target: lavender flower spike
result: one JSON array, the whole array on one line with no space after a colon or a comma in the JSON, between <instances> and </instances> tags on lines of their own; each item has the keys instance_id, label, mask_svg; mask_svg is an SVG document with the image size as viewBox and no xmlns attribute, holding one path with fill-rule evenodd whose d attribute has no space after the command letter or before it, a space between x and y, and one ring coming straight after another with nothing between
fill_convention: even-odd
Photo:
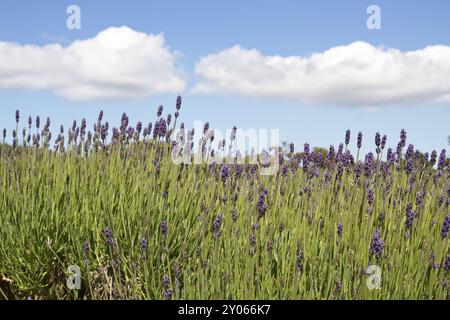
<instances>
[{"instance_id":1,"label":"lavender flower spike","mask_svg":"<svg viewBox=\"0 0 450 320\"><path fill-rule=\"evenodd\" d=\"M350 140L350 134L351 134L350 130L347 130L345 136L345 145L347 146L349 144Z\"/></svg>"},{"instance_id":2,"label":"lavender flower spike","mask_svg":"<svg viewBox=\"0 0 450 320\"><path fill-rule=\"evenodd\" d=\"M360 149L362 145L362 132L359 132L357 138L357 148Z\"/></svg>"},{"instance_id":3,"label":"lavender flower spike","mask_svg":"<svg viewBox=\"0 0 450 320\"><path fill-rule=\"evenodd\" d=\"M220 235L220 230L222 223L223 218L221 213L220 212L216 220L214 221L212 229L214 238L218 238Z\"/></svg>"},{"instance_id":4,"label":"lavender flower spike","mask_svg":"<svg viewBox=\"0 0 450 320\"><path fill-rule=\"evenodd\" d=\"M164 239L166 239L168 231L167 223L165 219L163 219L160 224L161 229L161 233L162 233Z\"/></svg>"},{"instance_id":5,"label":"lavender flower spike","mask_svg":"<svg viewBox=\"0 0 450 320\"><path fill-rule=\"evenodd\" d=\"M378 229L376 229L372 237L370 245L370 254L373 255L378 259L380 259L383 251L384 246L384 242L381 238Z\"/></svg>"},{"instance_id":6,"label":"lavender flower spike","mask_svg":"<svg viewBox=\"0 0 450 320\"><path fill-rule=\"evenodd\" d=\"M115 247L115 243L112 232L109 226L108 225L105 229L105 233L106 241L111 247Z\"/></svg>"},{"instance_id":7,"label":"lavender flower spike","mask_svg":"<svg viewBox=\"0 0 450 320\"><path fill-rule=\"evenodd\" d=\"M443 239L448 237L448 236L450 229L450 215L447 215L444 220L444 222L442 226L441 232L441 236Z\"/></svg>"},{"instance_id":8,"label":"lavender flower spike","mask_svg":"<svg viewBox=\"0 0 450 320\"><path fill-rule=\"evenodd\" d=\"M410 204L408 204L406 210L406 216L405 227L408 228L412 226L413 224L414 219L416 215L414 211L412 209L412 205Z\"/></svg>"},{"instance_id":9,"label":"lavender flower spike","mask_svg":"<svg viewBox=\"0 0 450 320\"><path fill-rule=\"evenodd\" d=\"M341 223L339 223L337 227L337 233L339 237L341 237L343 230L343 224Z\"/></svg>"}]
</instances>

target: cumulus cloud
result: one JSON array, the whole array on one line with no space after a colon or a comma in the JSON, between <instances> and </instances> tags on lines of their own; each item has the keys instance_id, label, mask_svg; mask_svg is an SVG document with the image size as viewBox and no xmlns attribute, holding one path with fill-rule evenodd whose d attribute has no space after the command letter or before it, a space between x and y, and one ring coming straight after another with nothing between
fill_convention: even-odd
<instances>
[{"instance_id":1,"label":"cumulus cloud","mask_svg":"<svg viewBox=\"0 0 450 320\"><path fill-rule=\"evenodd\" d=\"M450 47L441 45L427 47L420 50L403 52L397 49L376 47L364 42L355 42L348 45L341 46L307 56L266 56L254 49L250 50L237 46L201 58L196 65L195 72L199 79L192 91L198 93L236 94L255 97L285 99L307 104L317 104L370 107L397 104L450 103Z\"/></svg>"},{"instance_id":2,"label":"cumulus cloud","mask_svg":"<svg viewBox=\"0 0 450 320\"><path fill-rule=\"evenodd\" d=\"M45 46L25 45L9 42L0 42L0 89L47 90L71 100L100 100L141 98L152 94L166 92L177 93L185 89L185 81L181 71L177 64L178 54L170 50L166 45L163 34L155 35L137 32L127 27L105 29L92 39L78 40L68 46L64 47L59 44L50 44Z\"/></svg>"}]
</instances>

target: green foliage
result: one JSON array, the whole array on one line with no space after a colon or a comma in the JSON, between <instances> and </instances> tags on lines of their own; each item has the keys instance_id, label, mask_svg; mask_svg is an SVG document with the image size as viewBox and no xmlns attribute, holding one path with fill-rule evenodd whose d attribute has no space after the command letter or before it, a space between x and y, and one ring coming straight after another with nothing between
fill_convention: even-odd
<instances>
[{"instance_id":1,"label":"green foliage","mask_svg":"<svg viewBox=\"0 0 450 320\"><path fill-rule=\"evenodd\" d=\"M246 171L239 180L234 177L235 165L231 169L231 178L224 183L220 180L220 167L203 165L176 166L172 163L165 143L141 143L128 146L121 160L120 145L93 153L87 157L77 155L74 150L58 153L36 148L11 149L3 146L1 150L0 173L0 297L24 299L163 299L163 276L168 274L175 299L446 299L450 291L442 282L450 275L441 267L449 251L448 239L441 239L440 230L449 206L439 204L438 199L449 183L447 172L437 184L433 184L434 169L420 171L412 188L404 170L391 167L389 180L378 174L370 184L374 190L373 212L368 216L367 187L362 178L356 183L353 170L345 170L340 188L334 173L329 181L325 180L322 167L319 177L309 177L300 169L286 175L248 177ZM366 284L368 276L364 271L371 264L379 265L382 271L381 290L369 290ZM69 290L66 285L68 265L77 265L82 269L82 290ZM378 261L369 254L370 241L375 229L379 229L385 244L382 256ZM267 210L263 218L258 218L257 203L261 186L267 189ZM411 229L405 229L406 205L413 202L417 217ZM212 226L219 213L224 214L219 237L214 237ZM415 207L415 196L421 187L427 191L422 205ZM116 246L112 247L107 243L104 230L108 225L111 229ZM161 222L164 218L168 223L167 239L162 236ZM343 224L343 236L336 235L339 222ZM256 244L253 250L250 242L252 234L256 237ZM140 241L144 238L149 246L142 250ZM90 251L85 256L83 247L86 240ZM153 162L157 153L161 154L160 161ZM259 228L253 232L252 226L257 223ZM433 263L441 264L439 268L433 268Z\"/></svg>"}]
</instances>

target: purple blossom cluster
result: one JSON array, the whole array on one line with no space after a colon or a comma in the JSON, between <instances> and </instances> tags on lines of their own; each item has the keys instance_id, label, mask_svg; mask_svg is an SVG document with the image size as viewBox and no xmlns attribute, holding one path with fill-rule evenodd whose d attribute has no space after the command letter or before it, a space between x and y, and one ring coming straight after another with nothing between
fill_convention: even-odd
<instances>
[{"instance_id":1,"label":"purple blossom cluster","mask_svg":"<svg viewBox=\"0 0 450 320\"><path fill-rule=\"evenodd\" d=\"M378 259L380 259L382 255L384 246L384 242L381 237L378 229L376 229L372 237L370 244L370 254Z\"/></svg>"}]
</instances>

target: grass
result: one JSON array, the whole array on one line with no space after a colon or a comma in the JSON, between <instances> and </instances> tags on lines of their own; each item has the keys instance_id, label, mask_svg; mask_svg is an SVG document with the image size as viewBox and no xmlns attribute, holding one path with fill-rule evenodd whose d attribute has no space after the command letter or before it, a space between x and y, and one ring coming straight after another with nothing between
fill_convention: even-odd
<instances>
[{"instance_id":1,"label":"grass","mask_svg":"<svg viewBox=\"0 0 450 320\"><path fill-rule=\"evenodd\" d=\"M79 154L74 146L69 145L63 154L46 148L1 146L0 176L0 297L11 299L163 299L173 291L172 299L449 299L449 272L443 267L449 251L448 238L441 237L441 228L450 207L439 199L449 186L448 170L435 182L436 168L417 162L413 173L407 173L402 162L390 164L386 175L380 169L369 178L362 177L355 182L355 164L345 165L341 178L337 173L337 160L328 166L315 165L307 172L293 165L300 155L286 154L285 165L291 166L286 175L262 176L245 166L241 177L235 177L236 165L230 166L231 176L224 182L221 178L221 165L174 165L169 156L169 144L148 139L125 145L108 145L105 149L93 150L87 155ZM81 290L69 290L66 284L70 264L81 268ZM370 290L367 285L369 264L381 267L381 290ZM370 242L377 228L385 244L380 259L370 254ZM411 228L405 227L406 207L410 202L417 215ZM258 214L258 200L263 187L267 192L261 201L268 206L264 215ZM372 213L368 214L367 192L370 187L374 190ZM213 226L220 212L224 218L217 234L213 233ZM104 232L107 227L111 228L113 245L108 242ZM416 206L416 196L419 191L425 192L422 203ZM161 223L164 219L167 224L167 236L163 235ZM343 225L342 236L336 232L339 222ZM163 284L163 275L169 276L169 284ZM318 172L318 176L311 176L311 170Z\"/></svg>"}]
</instances>

